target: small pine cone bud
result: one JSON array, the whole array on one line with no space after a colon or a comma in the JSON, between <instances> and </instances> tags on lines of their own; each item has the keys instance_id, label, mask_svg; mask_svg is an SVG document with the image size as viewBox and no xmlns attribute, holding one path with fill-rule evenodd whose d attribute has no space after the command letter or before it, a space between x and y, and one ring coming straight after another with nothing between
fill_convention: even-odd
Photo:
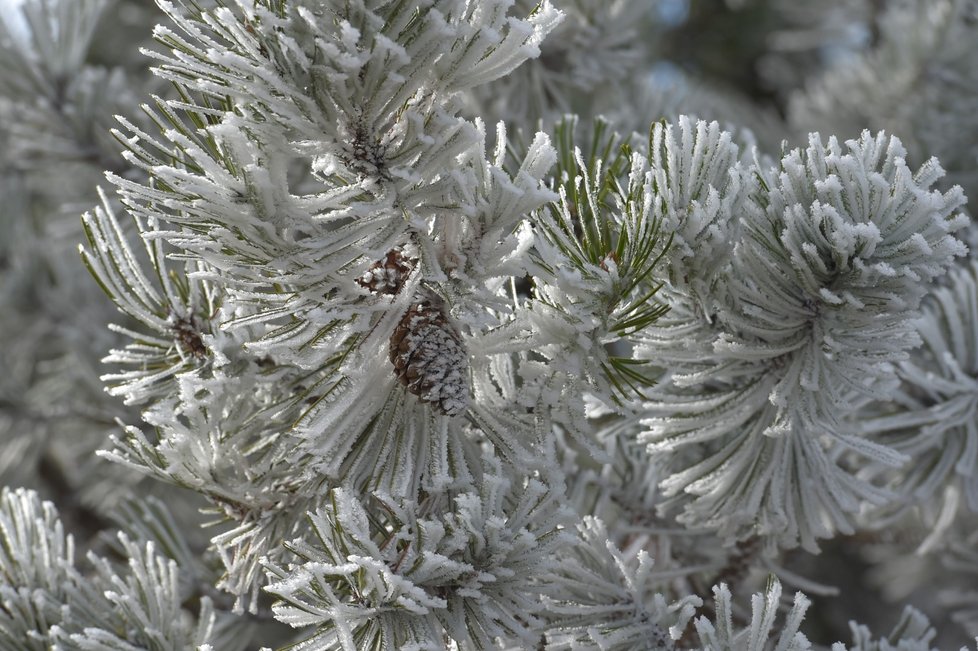
<instances>
[{"instance_id":1,"label":"small pine cone bud","mask_svg":"<svg viewBox=\"0 0 978 651\"><path fill-rule=\"evenodd\" d=\"M200 329L193 315L181 317L172 312L169 319L170 329L180 348L183 352L197 360L207 359L208 351L201 336Z\"/></svg>"},{"instance_id":2,"label":"small pine cone bud","mask_svg":"<svg viewBox=\"0 0 978 651\"><path fill-rule=\"evenodd\" d=\"M447 319L444 313L430 301L424 301L411 306L396 327L390 339L389 355L396 376L409 391L445 415L453 416L462 412L468 406L469 392L467 372L467 354L458 332Z\"/></svg>"},{"instance_id":3,"label":"small pine cone bud","mask_svg":"<svg viewBox=\"0 0 978 651\"><path fill-rule=\"evenodd\" d=\"M398 293L403 286L417 259L407 257L402 250L395 248L388 252L384 258L371 265L363 275L356 280L358 284L374 293L394 295Z\"/></svg>"}]
</instances>

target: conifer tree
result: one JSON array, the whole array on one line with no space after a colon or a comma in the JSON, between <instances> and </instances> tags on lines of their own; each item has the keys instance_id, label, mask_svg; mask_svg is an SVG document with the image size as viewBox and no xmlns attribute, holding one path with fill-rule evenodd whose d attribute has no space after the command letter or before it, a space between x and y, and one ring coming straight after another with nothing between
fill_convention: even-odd
<instances>
[{"instance_id":1,"label":"conifer tree","mask_svg":"<svg viewBox=\"0 0 978 651\"><path fill-rule=\"evenodd\" d=\"M967 192L978 196L978 20L971 0L841 0L804 7L780 0L675 3L614 0L159 0L26 0L0 14L0 364L0 650L483 649L923 650L962 648L978 634L974 524L978 503L978 276ZM691 33L707 37L694 53L684 41Z\"/></svg>"}]
</instances>

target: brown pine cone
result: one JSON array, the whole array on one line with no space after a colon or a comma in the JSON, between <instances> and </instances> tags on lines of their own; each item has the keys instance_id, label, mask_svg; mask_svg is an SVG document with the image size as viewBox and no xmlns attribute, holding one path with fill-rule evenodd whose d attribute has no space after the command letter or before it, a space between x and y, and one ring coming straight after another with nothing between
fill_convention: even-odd
<instances>
[{"instance_id":1,"label":"brown pine cone","mask_svg":"<svg viewBox=\"0 0 978 651\"><path fill-rule=\"evenodd\" d=\"M454 416L465 410L469 399L468 368L467 354L458 332L448 320L443 311L432 302L426 300L412 305L401 319L390 338L389 357L394 367L394 373L406 389L445 415Z\"/></svg>"},{"instance_id":2,"label":"brown pine cone","mask_svg":"<svg viewBox=\"0 0 978 651\"><path fill-rule=\"evenodd\" d=\"M416 259L407 257L401 249L395 248L388 252L383 259L376 262L364 272L362 276L355 280L358 284L374 293L393 295L400 291L417 261Z\"/></svg>"},{"instance_id":3,"label":"brown pine cone","mask_svg":"<svg viewBox=\"0 0 978 651\"><path fill-rule=\"evenodd\" d=\"M196 319L192 314L188 316L179 316L175 313L171 313L169 320L170 329L182 352L198 360L206 359L209 353L207 348L201 336L201 331Z\"/></svg>"}]
</instances>

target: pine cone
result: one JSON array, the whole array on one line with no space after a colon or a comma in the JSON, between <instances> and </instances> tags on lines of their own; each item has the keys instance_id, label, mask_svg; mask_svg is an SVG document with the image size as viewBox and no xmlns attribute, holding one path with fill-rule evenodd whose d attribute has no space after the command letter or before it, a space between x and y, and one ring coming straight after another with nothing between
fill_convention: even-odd
<instances>
[{"instance_id":1,"label":"pine cone","mask_svg":"<svg viewBox=\"0 0 978 651\"><path fill-rule=\"evenodd\" d=\"M169 319L170 329L182 351L197 360L207 359L208 351L202 339L200 329L193 315L181 317L172 312Z\"/></svg>"},{"instance_id":2,"label":"pine cone","mask_svg":"<svg viewBox=\"0 0 978 651\"><path fill-rule=\"evenodd\" d=\"M390 339L389 358L394 367L394 373L409 391L445 415L453 416L459 414L467 407L469 396L467 369L467 355L458 332L447 319L444 313L430 301L422 301L411 306L396 327Z\"/></svg>"},{"instance_id":3,"label":"pine cone","mask_svg":"<svg viewBox=\"0 0 978 651\"><path fill-rule=\"evenodd\" d=\"M374 263L356 282L372 292L392 295L398 293L415 265L416 259L407 257L401 249L395 248L388 252L385 258Z\"/></svg>"}]
</instances>

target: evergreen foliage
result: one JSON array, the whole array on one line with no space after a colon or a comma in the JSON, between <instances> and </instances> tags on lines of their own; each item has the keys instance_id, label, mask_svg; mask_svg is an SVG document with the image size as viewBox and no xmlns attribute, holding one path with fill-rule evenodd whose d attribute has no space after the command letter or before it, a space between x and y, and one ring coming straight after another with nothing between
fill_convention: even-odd
<instances>
[{"instance_id":1,"label":"evergreen foliage","mask_svg":"<svg viewBox=\"0 0 978 651\"><path fill-rule=\"evenodd\" d=\"M978 634L974 523L978 506L978 265L966 191L978 196L978 14L972 0L836 0L803 6L783 0L671 3L664 0L156 0L26 0L0 14L0 505L0 651L483 649L803 651L958 649ZM688 34L710 34L716 20L731 38L690 48ZM111 59L114 48L140 49L147 64ZM884 598L911 602L898 620ZM871 563L874 586L850 567Z\"/></svg>"}]
</instances>

